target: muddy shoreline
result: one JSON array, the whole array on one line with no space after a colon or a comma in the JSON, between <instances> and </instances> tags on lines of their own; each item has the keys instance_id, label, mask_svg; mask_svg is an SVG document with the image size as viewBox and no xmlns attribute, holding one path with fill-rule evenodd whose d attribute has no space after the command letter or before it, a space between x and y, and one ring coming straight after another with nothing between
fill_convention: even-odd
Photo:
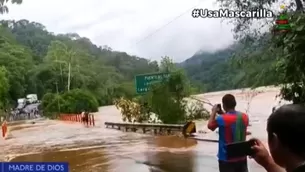
<instances>
[{"instance_id":1,"label":"muddy shoreline","mask_svg":"<svg viewBox=\"0 0 305 172\"><path fill-rule=\"evenodd\" d=\"M193 172L207 171L214 172L218 171L216 155L217 147L217 143L199 142L179 137L167 136L157 136L149 134L126 132L105 128L104 122L122 122L120 112L113 106L100 107L98 114L95 112L96 126L87 128L80 124L67 123L62 121L44 120L38 121L34 124L27 122L21 124L16 123L9 126L10 134L7 140L0 139L0 145L2 149L0 155L1 161L64 161L69 162L72 171L83 172L87 171L98 172L122 172L128 171L154 172L161 171L174 172L178 171ZM265 128L267 119L274 104L274 100L277 92L272 90L257 95L252 98L249 107L249 94L239 91L236 97L238 103L237 110L242 111L247 111L250 117L251 127L249 128L252 135L263 140L267 139ZM196 121L196 126L197 130L206 131L201 136L208 139L217 139L218 135L214 132L208 131L205 121ZM209 100L213 104L220 103L222 95L229 92L224 92L205 95L204 98ZM256 164L249 159L249 167L252 172L257 172L263 170ZM197 98L203 96L197 94Z\"/></svg>"}]
</instances>

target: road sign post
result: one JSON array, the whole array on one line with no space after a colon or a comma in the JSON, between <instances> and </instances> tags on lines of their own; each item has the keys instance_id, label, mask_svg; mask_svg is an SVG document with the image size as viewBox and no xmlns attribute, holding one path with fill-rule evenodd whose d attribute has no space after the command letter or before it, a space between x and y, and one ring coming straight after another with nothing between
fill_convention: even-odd
<instances>
[{"instance_id":1,"label":"road sign post","mask_svg":"<svg viewBox=\"0 0 305 172\"><path fill-rule=\"evenodd\" d=\"M149 91L150 85L157 82L161 82L165 79L167 79L169 78L169 74L167 73L152 73L150 74L144 74L135 76L136 92L139 94L145 93Z\"/></svg>"}]
</instances>

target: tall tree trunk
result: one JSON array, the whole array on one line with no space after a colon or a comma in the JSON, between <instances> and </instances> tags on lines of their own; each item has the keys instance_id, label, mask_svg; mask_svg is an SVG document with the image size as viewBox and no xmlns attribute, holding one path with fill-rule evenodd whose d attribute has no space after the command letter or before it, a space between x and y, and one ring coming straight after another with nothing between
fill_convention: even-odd
<instances>
[{"instance_id":1,"label":"tall tree trunk","mask_svg":"<svg viewBox=\"0 0 305 172\"><path fill-rule=\"evenodd\" d=\"M303 9L303 4L301 0L295 0L296 4L296 8L297 6L296 11L302 11ZM303 0L304 1L305 3L305 0Z\"/></svg>"}]
</instances>

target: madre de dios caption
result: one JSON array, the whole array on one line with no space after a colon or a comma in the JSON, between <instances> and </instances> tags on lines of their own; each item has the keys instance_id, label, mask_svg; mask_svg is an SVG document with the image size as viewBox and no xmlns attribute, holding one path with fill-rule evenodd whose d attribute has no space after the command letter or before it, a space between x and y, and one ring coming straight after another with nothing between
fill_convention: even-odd
<instances>
[{"instance_id":1,"label":"madre de dios caption","mask_svg":"<svg viewBox=\"0 0 305 172\"><path fill-rule=\"evenodd\" d=\"M69 171L68 164L69 163L4 163L2 168L4 171L2 172L67 172Z\"/></svg>"}]
</instances>

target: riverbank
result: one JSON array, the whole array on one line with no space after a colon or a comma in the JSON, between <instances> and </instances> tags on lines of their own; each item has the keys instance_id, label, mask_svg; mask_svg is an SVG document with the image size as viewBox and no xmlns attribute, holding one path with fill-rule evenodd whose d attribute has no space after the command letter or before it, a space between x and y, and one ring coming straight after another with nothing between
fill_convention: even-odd
<instances>
[{"instance_id":1,"label":"riverbank","mask_svg":"<svg viewBox=\"0 0 305 172\"><path fill-rule=\"evenodd\" d=\"M214 172L218 171L216 158L217 144L205 142L199 142L192 140L187 140L170 136L154 136L147 134L128 132L124 132L105 128L104 122L123 122L119 111L113 106L99 107L99 112L95 113L96 127L85 128L82 124L73 124L62 121L50 120L45 120L39 121L34 124L28 123L16 126L11 133L12 138L7 140L0 140L0 145L3 150L0 155L6 161L10 160L15 161L65 161L69 162L72 169L77 172L94 171L115 172L124 172L128 170L132 171L151 172L151 168L155 168L155 171L167 171L172 172L181 171L194 172L207 171ZM221 102L222 96L227 93L231 93L235 95L238 103L237 109L243 111L248 107L248 112L252 122L250 129L252 135L266 141L267 136L265 131L266 121L271 111L277 91L271 90L260 93L253 97L249 104L249 92L238 90L234 92L227 91L220 93L209 93L201 95L195 95L198 97L202 96L214 104ZM200 137L212 139L217 139L218 135L214 132L207 130L205 120L196 121L197 130L205 130L208 134L200 134ZM250 160L249 165L251 171L256 172L263 170ZM212 108L207 105L207 109Z\"/></svg>"}]
</instances>

